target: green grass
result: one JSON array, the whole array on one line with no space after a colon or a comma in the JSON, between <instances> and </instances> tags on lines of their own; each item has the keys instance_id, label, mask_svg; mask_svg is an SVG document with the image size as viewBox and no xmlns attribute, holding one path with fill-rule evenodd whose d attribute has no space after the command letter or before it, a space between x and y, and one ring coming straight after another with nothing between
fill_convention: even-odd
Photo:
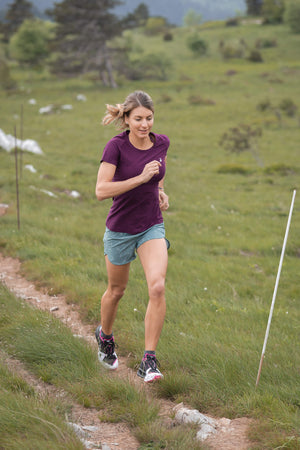
<instances>
[{"instance_id":1,"label":"green grass","mask_svg":"<svg viewBox=\"0 0 300 450\"><path fill-rule=\"evenodd\" d=\"M36 449L83 449L84 447L64 422L64 415L67 411L67 406L58 401L54 401L48 398L44 400L37 398L32 388L21 378L11 372L5 363L4 357L2 351L0 361L0 412L0 444L1 448L17 449L21 447Z\"/></svg>"},{"instance_id":2,"label":"green grass","mask_svg":"<svg viewBox=\"0 0 300 450\"><path fill-rule=\"evenodd\" d=\"M201 37L209 42L209 55L198 59L193 57L185 44L188 31L182 28L174 29L174 41L164 42L160 36L147 38L137 33L133 37L147 53L162 51L172 58L173 68L168 81L123 82L118 90L105 89L85 79L55 80L45 73L28 75L15 66L11 72L24 89L11 95L0 92L1 129L12 134L15 123L19 127L20 106L24 104L24 137L37 140L44 152L44 156L23 154L23 164L33 164L38 172L34 174L24 170L20 184L21 230L17 231L14 167L14 155L1 151L0 201L10 205L7 214L1 218L0 246L3 253L18 257L23 261L22 269L28 278L49 288L53 294L62 293L80 306L83 320L96 324L99 320L99 301L106 284L102 237L110 201L98 203L93 192L102 149L108 139L115 134L114 127L103 128L100 124L106 103L120 102L133 89L145 89L151 94L156 105L154 132L169 134L171 141L165 187L170 197L170 209L164 215L168 238L171 242L167 283L167 317L157 352L166 378L155 388L157 395L188 403L201 411L233 418L245 415L260 419L250 433L258 448L296 448L299 443L299 354L296 343L299 337L299 199L297 194L260 384L255 390L255 383L293 189L299 189L299 125L297 119L284 117L282 127L272 114L258 112L257 105L268 97L273 105L289 97L300 107L299 62L299 36L290 34L286 27L246 25L234 28L219 25L214 27L200 27ZM121 355L131 354L130 367L137 367L143 350L144 316L147 304L147 291L141 266L136 261L132 264L129 285L120 306L114 329ZM111 386L106 378L83 381L81 373L71 389L68 380L59 381L87 406L96 403L100 408L108 391L113 398L122 392L135 400L130 420L115 401L109 420L124 420L138 428L139 439L146 445L153 437L147 416L140 424L141 412L136 403L143 402L130 385ZM223 132L240 123L262 126L263 134L259 141L259 152L265 167L259 168L250 153L238 155L228 154L218 145ZM278 47L262 49L264 63L251 63L245 59L223 61L218 49L220 39L235 43L243 38L252 49L257 38L276 38ZM99 368L86 369L86 362L78 359L78 345L90 364L93 358L86 347L70 338L70 354L75 355L75 364L60 351L68 333L57 326L63 337L61 341L56 337L52 350L62 364L66 374L72 373L76 364L93 374ZM51 103L73 103L73 110L45 116L38 115L38 108ZM43 366L44 376L54 383L61 378L61 369L47 358ZM39 338L32 352L34 358L46 352L46 343L34 327ZM216 105L191 105L189 99L192 95L213 100ZM32 370L40 370L21 347L16 354L22 359L29 359ZM82 198L75 200L67 196L65 189L79 191ZM78 92L87 95L87 103L76 102ZM96 385L101 395L94 398L88 388ZM57 198L49 197L39 190L46 189L56 194ZM39 314L31 311L30 328ZM37 100L37 106L27 104L30 97ZM156 445L162 445L166 431ZM166 94L172 101L162 102ZM226 75L230 69L235 75ZM155 422L156 434L160 435Z\"/></svg>"}]
</instances>

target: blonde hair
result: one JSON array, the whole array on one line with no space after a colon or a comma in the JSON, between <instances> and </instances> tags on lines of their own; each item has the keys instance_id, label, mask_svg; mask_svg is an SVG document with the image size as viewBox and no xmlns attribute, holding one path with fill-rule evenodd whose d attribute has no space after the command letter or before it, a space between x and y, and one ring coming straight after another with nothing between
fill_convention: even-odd
<instances>
[{"instance_id":1,"label":"blonde hair","mask_svg":"<svg viewBox=\"0 0 300 450\"><path fill-rule=\"evenodd\" d=\"M127 96L124 103L114 105L106 104L106 113L102 120L102 125L107 125L113 122L115 122L116 127L120 129L125 129L129 126L126 123L126 117L130 117L129 116L132 110L140 106L142 106L150 110L154 113L154 109L153 102L150 96L146 92L140 91L135 91Z\"/></svg>"}]
</instances>

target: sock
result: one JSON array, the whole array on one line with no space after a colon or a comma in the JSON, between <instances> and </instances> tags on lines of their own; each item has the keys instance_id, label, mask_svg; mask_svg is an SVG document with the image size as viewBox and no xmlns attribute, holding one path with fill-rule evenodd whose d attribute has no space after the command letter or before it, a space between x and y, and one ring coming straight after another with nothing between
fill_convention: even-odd
<instances>
[{"instance_id":1,"label":"sock","mask_svg":"<svg viewBox=\"0 0 300 450\"><path fill-rule=\"evenodd\" d=\"M106 335L102 330L101 328L101 337L104 339L108 340L112 338L113 337L113 333L109 334L111 335Z\"/></svg>"},{"instance_id":2,"label":"sock","mask_svg":"<svg viewBox=\"0 0 300 450\"><path fill-rule=\"evenodd\" d=\"M146 355L147 354L156 356L154 355L156 355L155 351L149 351L145 350L144 355L144 359Z\"/></svg>"}]
</instances>

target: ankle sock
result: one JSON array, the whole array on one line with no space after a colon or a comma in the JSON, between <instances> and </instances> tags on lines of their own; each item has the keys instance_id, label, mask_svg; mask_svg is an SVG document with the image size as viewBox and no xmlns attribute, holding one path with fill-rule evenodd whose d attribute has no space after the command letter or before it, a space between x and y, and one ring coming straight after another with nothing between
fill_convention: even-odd
<instances>
[{"instance_id":1,"label":"ankle sock","mask_svg":"<svg viewBox=\"0 0 300 450\"><path fill-rule=\"evenodd\" d=\"M101 334L100 334L102 338L108 340L112 338L113 337L113 333L109 334L111 335L106 335L102 330L101 328Z\"/></svg>"},{"instance_id":2,"label":"ankle sock","mask_svg":"<svg viewBox=\"0 0 300 450\"><path fill-rule=\"evenodd\" d=\"M154 355L156 355L155 351L149 351L145 350L144 355L144 359L146 355L147 354L156 356Z\"/></svg>"}]
</instances>

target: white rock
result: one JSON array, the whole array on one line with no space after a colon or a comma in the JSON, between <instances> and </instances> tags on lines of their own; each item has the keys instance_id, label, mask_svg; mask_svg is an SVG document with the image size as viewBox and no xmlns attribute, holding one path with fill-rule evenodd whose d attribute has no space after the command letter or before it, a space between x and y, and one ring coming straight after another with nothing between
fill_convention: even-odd
<instances>
[{"instance_id":1,"label":"white rock","mask_svg":"<svg viewBox=\"0 0 300 450\"><path fill-rule=\"evenodd\" d=\"M175 418L178 422L185 423L207 424L209 424L213 426L215 426L216 422L215 420L206 416L195 409L193 410L183 407L181 407L177 412Z\"/></svg>"},{"instance_id":2,"label":"white rock","mask_svg":"<svg viewBox=\"0 0 300 450\"><path fill-rule=\"evenodd\" d=\"M66 105L62 105L61 108L61 109L66 110L72 110L73 108L73 106L69 104L64 104Z\"/></svg>"},{"instance_id":3,"label":"white rock","mask_svg":"<svg viewBox=\"0 0 300 450\"><path fill-rule=\"evenodd\" d=\"M86 101L87 100L86 96L82 94L78 94L76 98L78 101Z\"/></svg>"},{"instance_id":4,"label":"white rock","mask_svg":"<svg viewBox=\"0 0 300 450\"><path fill-rule=\"evenodd\" d=\"M208 438L211 434L216 433L218 425L217 421L201 413L195 409L193 410L183 407L181 403L174 408L176 412L175 416L175 420L180 423L193 423L201 425L197 434L197 439L202 441Z\"/></svg>"},{"instance_id":5,"label":"white rock","mask_svg":"<svg viewBox=\"0 0 300 450\"><path fill-rule=\"evenodd\" d=\"M34 167L33 165L28 164L23 167L28 170L32 173L36 173L37 171Z\"/></svg>"},{"instance_id":6,"label":"white rock","mask_svg":"<svg viewBox=\"0 0 300 450\"><path fill-rule=\"evenodd\" d=\"M82 427L75 423L71 422L67 422L68 425L75 431L76 435L83 438L87 436L87 434L82 428Z\"/></svg>"},{"instance_id":7,"label":"white rock","mask_svg":"<svg viewBox=\"0 0 300 450\"><path fill-rule=\"evenodd\" d=\"M51 104L52 105L48 105L44 107L42 107L39 109L39 113L42 114L48 114L52 112L53 110L53 105Z\"/></svg>"},{"instance_id":8,"label":"white rock","mask_svg":"<svg viewBox=\"0 0 300 450\"><path fill-rule=\"evenodd\" d=\"M80 193L74 190L73 189L70 193L70 196L73 198L79 198L81 196Z\"/></svg>"},{"instance_id":9,"label":"white rock","mask_svg":"<svg viewBox=\"0 0 300 450\"><path fill-rule=\"evenodd\" d=\"M43 153L36 141L29 139L23 141L19 139L15 139L15 137L11 135L7 134L5 134L3 130L0 129L0 147L2 147L5 151L10 152L16 147L22 149L23 151L27 151L36 154L40 154L42 155Z\"/></svg>"},{"instance_id":10,"label":"white rock","mask_svg":"<svg viewBox=\"0 0 300 450\"><path fill-rule=\"evenodd\" d=\"M197 433L196 438L201 441L203 441L207 439L210 435L215 434L217 430L216 429L215 427L209 424L203 424L200 429Z\"/></svg>"},{"instance_id":11,"label":"white rock","mask_svg":"<svg viewBox=\"0 0 300 450\"><path fill-rule=\"evenodd\" d=\"M36 141L30 139L26 139L28 140L24 140L21 144L21 147L20 147L23 151L27 151L31 153L42 155L43 153L40 147Z\"/></svg>"},{"instance_id":12,"label":"white rock","mask_svg":"<svg viewBox=\"0 0 300 450\"><path fill-rule=\"evenodd\" d=\"M57 198L57 195L56 195L50 191L44 189L40 189L40 191L51 197L56 198Z\"/></svg>"}]
</instances>

